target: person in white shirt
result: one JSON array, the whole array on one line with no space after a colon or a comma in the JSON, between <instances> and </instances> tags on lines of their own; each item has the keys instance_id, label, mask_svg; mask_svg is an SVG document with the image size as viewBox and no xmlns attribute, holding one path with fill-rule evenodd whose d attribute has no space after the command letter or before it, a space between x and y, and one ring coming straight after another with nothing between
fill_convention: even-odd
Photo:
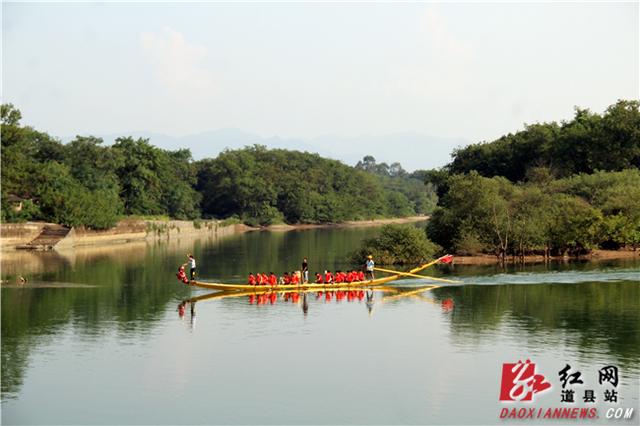
<instances>
[{"instance_id":1,"label":"person in white shirt","mask_svg":"<svg viewBox=\"0 0 640 426\"><path fill-rule=\"evenodd\" d=\"M367 256L366 267L366 274L369 279L372 280L374 279L374 269L375 263L371 254L370 256Z\"/></svg>"},{"instance_id":2,"label":"person in white shirt","mask_svg":"<svg viewBox=\"0 0 640 426\"><path fill-rule=\"evenodd\" d=\"M195 280L196 268L196 261L193 255L192 254L188 254L188 262L190 269L190 278L192 281Z\"/></svg>"}]
</instances>

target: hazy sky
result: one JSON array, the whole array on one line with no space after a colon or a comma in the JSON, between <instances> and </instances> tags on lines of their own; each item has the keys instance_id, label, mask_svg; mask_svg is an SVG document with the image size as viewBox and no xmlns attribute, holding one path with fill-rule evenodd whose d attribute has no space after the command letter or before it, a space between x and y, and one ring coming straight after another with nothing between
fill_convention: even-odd
<instances>
[{"instance_id":1,"label":"hazy sky","mask_svg":"<svg viewBox=\"0 0 640 426\"><path fill-rule=\"evenodd\" d=\"M413 132L441 137L461 137L473 142L489 140L533 122L569 119L576 104L600 112L620 98L634 99L639 97L639 11L637 2L620 3L464 3L255 4L193 3L187 4L3 3L2 101L14 103L23 113L25 123L58 136L144 130L177 136L222 128L235 128L265 136L308 138L331 134L347 137Z\"/></svg>"}]
</instances>

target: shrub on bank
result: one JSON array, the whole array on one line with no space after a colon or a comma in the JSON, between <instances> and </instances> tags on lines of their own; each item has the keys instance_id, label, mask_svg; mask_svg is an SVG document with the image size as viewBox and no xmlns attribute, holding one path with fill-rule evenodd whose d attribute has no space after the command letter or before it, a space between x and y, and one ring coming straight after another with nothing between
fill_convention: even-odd
<instances>
[{"instance_id":1,"label":"shrub on bank","mask_svg":"<svg viewBox=\"0 0 640 426\"><path fill-rule=\"evenodd\" d=\"M364 240L361 248L352 254L351 261L356 265L364 264L365 260L368 255L372 255L376 263L381 265L404 264L419 264L425 260L433 258L435 254L441 249L438 245L429 240L422 229L409 225L401 225L391 224L382 227L380 235L376 237Z\"/></svg>"}]
</instances>

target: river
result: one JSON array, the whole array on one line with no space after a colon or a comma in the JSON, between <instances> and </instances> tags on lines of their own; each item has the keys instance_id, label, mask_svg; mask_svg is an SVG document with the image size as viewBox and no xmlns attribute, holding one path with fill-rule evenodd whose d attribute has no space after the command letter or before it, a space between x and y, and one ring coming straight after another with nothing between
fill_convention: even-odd
<instances>
[{"instance_id":1,"label":"river","mask_svg":"<svg viewBox=\"0 0 640 426\"><path fill-rule=\"evenodd\" d=\"M417 290L431 282L414 279L400 280L392 290L342 296L311 293L305 296L262 299L253 297L207 298L208 291L182 286L174 276L188 251L195 254L201 279L242 282L249 272L297 270L303 256L308 256L311 271L347 269L346 257L365 238L379 232L375 227L274 232L251 232L223 239L144 243L125 247L58 253L30 254L16 260L3 256L3 278L10 280L2 289L2 424L495 424L515 422L501 418L513 408L535 409L535 416L544 416L548 408L595 408L590 419L554 420L540 418L514 421L532 424L549 423L638 424L640 368L640 264L637 260L569 263L512 267L440 266L428 273L463 282L425 291ZM500 402L501 388L514 382L502 380L503 364L528 360L536 365L522 370L539 374L552 386L533 394L532 402ZM615 408L634 408L633 418L615 422L606 418ZM29 277L27 285L14 284L19 272ZM574 391L575 402L562 402L568 391ZM611 366L616 368L618 381L614 387L613 378ZM592 390L596 402L583 401Z\"/></svg>"}]
</instances>

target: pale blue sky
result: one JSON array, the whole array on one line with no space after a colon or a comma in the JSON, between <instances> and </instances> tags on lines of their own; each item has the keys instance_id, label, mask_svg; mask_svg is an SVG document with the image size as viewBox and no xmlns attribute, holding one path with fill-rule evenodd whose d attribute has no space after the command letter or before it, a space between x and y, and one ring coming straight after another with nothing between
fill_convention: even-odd
<instances>
[{"instance_id":1,"label":"pale blue sky","mask_svg":"<svg viewBox=\"0 0 640 426\"><path fill-rule=\"evenodd\" d=\"M523 3L301 4L139 3L3 3L2 102L11 102L23 111L24 122L57 136L143 131L179 136L223 128L235 128L258 135L309 140L325 135L355 138L411 132L443 138L463 138L471 142L490 140L532 122L569 119L576 104L600 112L618 99L639 98L639 20L637 3ZM409 155L420 155L451 148L428 142Z\"/></svg>"}]
</instances>

